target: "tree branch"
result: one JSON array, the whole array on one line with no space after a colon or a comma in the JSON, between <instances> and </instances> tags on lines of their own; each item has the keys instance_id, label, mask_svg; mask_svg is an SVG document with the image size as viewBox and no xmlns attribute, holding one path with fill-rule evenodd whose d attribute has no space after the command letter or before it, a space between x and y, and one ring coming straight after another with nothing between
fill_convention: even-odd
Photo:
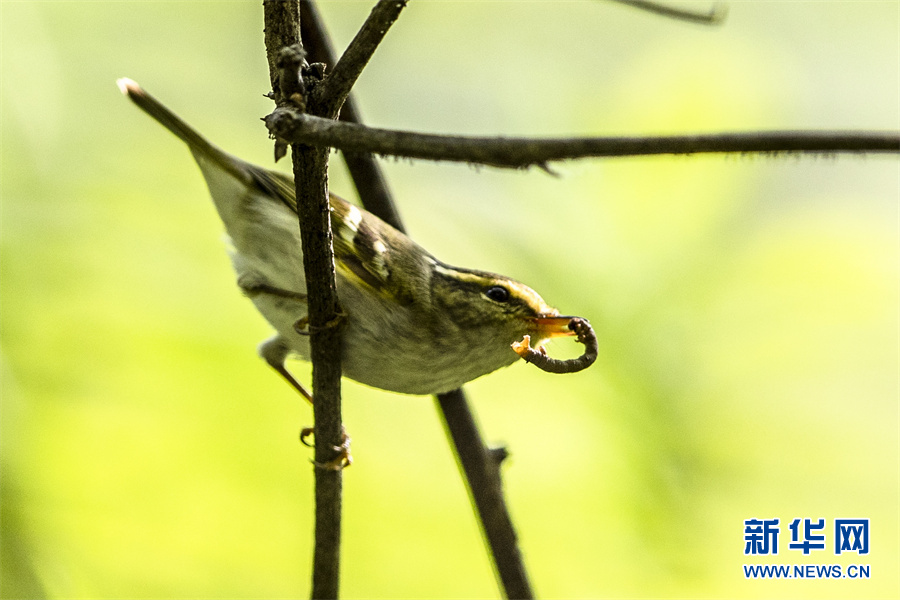
<instances>
[{"instance_id":1,"label":"tree branch","mask_svg":"<svg viewBox=\"0 0 900 600\"><path fill-rule=\"evenodd\" d=\"M530 582L518 547L516 534L503 495L500 471L500 464L507 454L504 448L488 449L484 443L463 390L459 390L436 397L436 403L466 482L471 500L475 506L484 536L490 550L496 573L507 598L533 598ZM369 153L352 153L344 151L343 155L361 200L365 208L400 230L404 229L385 180L375 158ZM334 64L334 53L313 0L302 0L301 5L302 36L305 41L310 61ZM352 95L348 95L341 113L341 119L350 122L361 123Z\"/></svg>"},{"instance_id":2,"label":"tree branch","mask_svg":"<svg viewBox=\"0 0 900 600\"><path fill-rule=\"evenodd\" d=\"M650 0L610 0L628 6L674 19L707 25L717 25L724 21L727 15L728 9L726 4L716 1L709 10L704 12L675 8L668 5Z\"/></svg>"},{"instance_id":3,"label":"tree branch","mask_svg":"<svg viewBox=\"0 0 900 600\"><path fill-rule=\"evenodd\" d=\"M371 154L343 151L342 154L358 195L365 208L400 231L405 231L400 215L392 199L387 183L377 162ZM330 65L335 64L336 58L329 37L313 0L301 0L300 6L301 20L301 34L306 43L309 62L320 62ZM362 120L351 92L347 97L340 112L340 119L346 122L361 123Z\"/></svg>"},{"instance_id":4,"label":"tree branch","mask_svg":"<svg viewBox=\"0 0 900 600\"><path fill-rule=\"evenodd\" d=\"M275 0L263 0L264 16L264 31L265 45L272 89L276 99L280 97L280 87L278 61L279 54L283 48L289 47L300 43L300 14L299 7L296 1Z\"/></svg>"},{"instance_id":5,"label":"tree branch","mask_svg":"<svg viewBox=\"0 0 900 600\"><path fill-rule=\"evenodd\" d=\"M311 598L337 598L339 589L340 541L342 495L342 475L340 469L324 468L337 457L336 450L344 444L341 411L341 357L340 312L336 290L327 172L329 150L294 142L292 152L299 224L306 283L313 391L315 444L315 539ZM282 75L291 77L291 83L301 95L304 91L299 75L303 60L301 50L299 0L264 0L264 7L267 54L275 99L282 103L289 100L282 92Z\"/></svg>"},{"instance_id":6,"label":"tree branch","mask_svg":"<svg viewBox=\"0 0 900 600\"><path fill-rule=\"evenodd\" d=\"M316 113L323 116L333 118L337 116L352 87L389 29L406 5L407 0L379 0L367 19L331 72L314 92L314 101L320 109Z\"/></svg>"},{"instance_id":7,"label":"tree branch","mask_svg":"<svg viewBox=\"0 0 900 600\"><path fill-rule=\"evenodd\" d=\"M340 540L342 493L342 474L340 468L323 468L337 458L336 449L342 445L341 386L341 355L340 314L336 292L332 237L327 189L327 151L295 144L292 151L307 289L314 408L316 505L314 563L311 598L337 598L339 586Z\"/></svg>"},{"instance_id":8,"label":"tree branch","mask_svg":"<svg viewBox=\"0 0 900 600\"><path fill-rule=\"evenodd\" d=\"M900 132L853 132L783 131L637 137L549 138L542 139L522 138L449 136L372 128L357 124L331 121L300 113L290 108L282 108L265 118L267 125L273 134L288 141L333 147L343 150L439 161L454 161L510 168L526 168L532 166L544 166L551 161L592 157L709 153L849 153L900 152Z\"/></svg>"},{"instance_id":9,"label":"tree branch","mask_svg":"<svg viewBox=\"0 0 900 600\"><path fill-rule=\"evenodd\" d=\"M491 550L496 573L507 598L514 599L529 599L534 597L518 544L516 532L504 499L500 470L501 459L506 457L505 451L486 448L473 415L462 390L457 390L436 396L436 402L441 412L446 430L454 445L458 462L466 478L471 499L478 511L483 535Z\"/></svg>"}]
</instances>

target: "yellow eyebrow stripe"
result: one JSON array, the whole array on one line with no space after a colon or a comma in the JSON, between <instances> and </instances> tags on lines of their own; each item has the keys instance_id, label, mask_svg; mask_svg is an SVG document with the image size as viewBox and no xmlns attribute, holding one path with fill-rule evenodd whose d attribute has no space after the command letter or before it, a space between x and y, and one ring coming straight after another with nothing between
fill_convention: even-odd
<instances>
[{"instance_id":1,"label":"yellow eyebrow stripe","mask_svg":"<svg viewBox=\"0 0 900 600\"><path fill-rule=\"evenodd\" d=\"M527 286L516 281L504 277L496 276L490 273L456 269L435 262L433 269L437 272L447 277L453 278L463 282L485 286L495 284L508 288L513 296L525 302L541 312L552 310L535 291Z\"/></svg>"}]
</instances>

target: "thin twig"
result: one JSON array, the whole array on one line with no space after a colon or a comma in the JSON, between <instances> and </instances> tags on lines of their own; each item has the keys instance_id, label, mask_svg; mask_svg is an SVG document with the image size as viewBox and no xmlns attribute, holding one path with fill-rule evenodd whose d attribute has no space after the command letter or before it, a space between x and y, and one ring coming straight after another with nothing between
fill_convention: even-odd
<instances>
[{"instance_id":1,"label":"thin twig","mask_svg":"<svg viewBox=\"0 0 900 600\"><path fill-rule=\"evenodd\" d=\"M727 5L721 2L715 2L709 10L705 12L677 8L658 2L650 0L611 0L611 1L670 18L707 25L717 25L724 21L728 13Z\"/></svg>"},{"instance_id":2,"label":"thin twig","mask_svg":"<svg viewBox=\"0 0 900 600\"><path fill-rule=\"evenodd\" d=\"M387 183L377 162L371 154L344 151L342 154L358 195L365 208L400 231L405 231L400 215L392 199ZM327 65L334 65L337 59L314 0L301 0L300 6L301 20L301 32L310 62L321 62ZM352 94L348 94L338 117L345 122L362 123L362 119L358 110Z\"/></svg>"},{"instance_id":3,"label":"thin twig","mask_svg":"<svg viewBox=\"0 0 900 600\"><path fill-rule=\"evenodd\" d=\"M293 143L292 152L300 233L306 284L313 390L315 446L315 539L311 598L338 598L339 583L342 488L342 474L340 469L320 468L333 462L342 446L344 437L341 413L341 349L340 312L336 291L327 173L328 163L328 149ZM298 75L302 60L302 52L282 53L287 48L300 49L299 0L265 0L264 6L267 54L273 86L273 97L280 102L288 101L283 96L279 73L292 71ZM303 90L299 89L293 94L302 94ZM292 85L301 83L299 77Z\"/></svg>"},{"instance_id":4,"label":"thin twig","mask_svg":"<svg viewBox=\"0 0 900 600\"><path fill-rule=\"evenodd\" d=\"M366 127L358 124L332 121L301 113L289 108L280 108L266 118L267 127L277 136L289 141L337 148L341 150L440 161L454 161L510 168L526 168L532 166L544 166L550 161L593 157L709 153L895 153L900 152L900 132L884 132L769 131L647 137L535 138L473 137L436 135Z\"/></svg>"},{"instance_id":5,"label":"thin twig","mask_svg":"<svg viewBox=\"0 0 900 600\"><path fill-rule=\"evenodd\" d=\"M507 455L506 448L486 448L463 390L459 390L436 397L436 403L466 482L470 497L476 509L483 534L488 545L498 579L507 598L533 598L533 593L517 542L516 534L504 499L500 474L500 464ZM370 153L344 153L343 155L361 200L366 209L379 216L399 230L405 231L378 163ZM301 4L302 34L310 62L334 63L334 55L329 42L329 38L313 1L303 0ZM361 122L351 93L347 98L341 112L341 119L350 122Z\"/></svg>"},{"instance_id":6,"label":"thin twig","mask_svg":"<svg viewBox=\"0 0 900 600\"><path fill-rule=\"evenodd\" d=\"M329 118L336 117L352 87L389 29L406 5L407 0L380 0L374 8L331 72L314 92L314 100L321 109L316 113Z\"/></svg>"}]
</instances>

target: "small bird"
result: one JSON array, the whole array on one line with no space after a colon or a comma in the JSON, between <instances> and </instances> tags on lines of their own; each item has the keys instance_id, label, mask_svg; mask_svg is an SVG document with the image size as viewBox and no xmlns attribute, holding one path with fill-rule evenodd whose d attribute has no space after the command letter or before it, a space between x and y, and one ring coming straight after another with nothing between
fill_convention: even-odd
<instances>
[{"instance_id":1,"label":"small bird","mask_svg":"<svg viewBox=\"0 0 900 600\"><path fill-rule=\"evenodd\" d=\"M377 388L408 394L436 394L453 390L474 379L519 360L511 344L527 335L538 348L551 337L573 335L568 326L572 317L561 316L531 288L502 275L450 266L374 215L331 194L330 198L337 292L345 320L342 330L342 371L346 377ZM291 176L255 166L219 149L130 79L118 79L119 89L135 104L186 143L201 170L231 243L230 254L238 285L278 333L258 346L261 357L309 400L311 396L284 366L289 354L309 360L306 290L294 182Z\"/></svg>"}]
</instances>

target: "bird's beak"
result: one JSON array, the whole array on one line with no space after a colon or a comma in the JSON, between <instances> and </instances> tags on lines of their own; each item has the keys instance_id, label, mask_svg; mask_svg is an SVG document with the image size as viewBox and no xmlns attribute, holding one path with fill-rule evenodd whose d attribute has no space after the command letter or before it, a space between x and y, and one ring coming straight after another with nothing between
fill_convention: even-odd
<instances>
[{"instance_id":1,"label":"bird's beak","mask_svg":"<svg viewBox=\"0 0 900 600\"><path fill-rule=\"evenodd\" d=\"M537 317L532 320L536 330L536 337L542 339L574 335L574 333L568 326L569 322L575 317L569 316L546 315Z\"/></svg>"}]
</instances>

